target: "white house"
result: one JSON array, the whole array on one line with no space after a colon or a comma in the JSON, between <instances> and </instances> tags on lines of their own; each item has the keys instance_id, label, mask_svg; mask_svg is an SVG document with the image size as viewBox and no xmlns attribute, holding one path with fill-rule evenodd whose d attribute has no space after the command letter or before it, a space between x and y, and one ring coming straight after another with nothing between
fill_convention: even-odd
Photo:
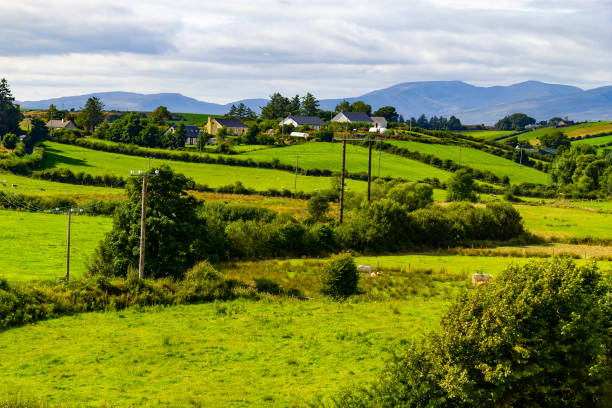
<instances>
[{"instance_id":1,"label":"white house","mask_svg":"<svg viewBox=\"0 0 612 408\"><path fill-rule=\"evenodd\" d=\"M279 122L279 126L287 125L291 125L295 127L302 126L308 126L315 130L320 130L320 128L326 126L326 123L318 117L304 116L299 116L291 115Z\"/></svg>"},{"instance_id":2,"label":"white house","mask_svg":"<svg viewBox=\"0 0 612 408\"><path fill-rule=\"evenodd\" d=\"M373 123L373 121L366 113L358 112L340 112L330 120L333 122L348 123L362 122Z\"/></svg>"},{"instance_id":3,"label":"white house","mask_svg":"<svg viewBox=\"0 0 612 408\"><path fill-rule=\"evenodd\" d=\"M375 128L385 128L386 130L388 124L386 118L382 117L371 117L372 121L374 122Z\"/></svg>"}]
</instances>

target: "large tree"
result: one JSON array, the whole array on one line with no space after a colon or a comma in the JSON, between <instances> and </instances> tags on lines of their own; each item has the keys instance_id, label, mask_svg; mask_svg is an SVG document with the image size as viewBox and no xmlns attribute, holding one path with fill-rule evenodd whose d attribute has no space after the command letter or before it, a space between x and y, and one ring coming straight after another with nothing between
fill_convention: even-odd
<instances>
[{"instance_id":1,"label":"large tree","mask_svg":"<svg viewBox=\"0 0 612 408\"><path fill-rule=\"evenodd\" d=\"M162 165L157 176L153 169L147 179L147 210L146 245L145 278L160 278L164 277L181 278L186 270L198 261L206 258L208 237L205 221L197 217L197 201L185 191L192 181L183 175L174 173L172 169ZM117 209L114 216L113 227L100 244L89 266L90 272L109 276L126 276L129 268L137 269L139 257L142 177L129 177L126 187L127 198Z\"/></svg>"},{"instance_id":2,"label":"large tree","mask_svg":"<svg viewBox=\"0 0 612 408\"><path fill-rule=\"evenodd\" d=\"M21 130L19 124L23 117L21 112L19 106L14 103L15 99L12 95L8 83L4 77L0 82L0 137L7 133L21 134Z\"/></svg>"},{"instance_id":3,"label":"large tree","mask_svg":"<svg viewBox=\"0 0 612 408\"><path fill-rule=\"evenodd\" d=\"M316 116L319 105L319 102L315 96L309 92L302 99L301 105L303 113L307 116Z\"/></svg>"},{"instance_id":4,"label":"large tree","mask_svg":"<svg viewBox=\"0 0 612 408\"><path fill-rule=\"evenodd\" d=\"M277 119L285 117L291 113L290 107L291 105L291 101L277 92L270 96L269 103L262 107L261 116L264 119Z\"/></svg>"},{"instance_id":5,"label":"large tree","mask_svg":"<svg viewBox=\"0 0 612 408\"><path fill-rule=\"evenodd\" d=\"M77 121L79 125L85 129L88 133L92 133L95 127L103 122L104 118L103 110L104 106L103 102L97 97L90 97L86 102L85 106L79 113L77 117Z\"/></svg>"},{"instance_id":6,"label":"large tree","mask_svg":"<svg viewBox=\"0 0 612 408\"><path fill-rule=\"evenodd\" d=\"M530 117L523 113L514 113L503 118L498 121L494 127L498 130L524 130L525 126L535 124L536 122L535 118Z\"/></svg>"},{"instance_id":7,"label":"large tree","mask_svg":"<svg viewBox=\"0 0 612 408\"><path fill-rule=\"evenodd\" d=\"M476 193L475 195L476 185L471 175L467 170L461 169L454 173L447 182L447 201L476 201Z\"/></svg>"},{"instance_id":8,"label":"large tree","mask_svg":"<svg viewBox=\"0 0 612 408\"><path fill-rule=\"evenodd\" d=\"M399 115L398 114L395 107L391 106L386 106L380 108L374 112L374 116L379 116L383 117L389 122L398 122Z\"/></svg>"},{"instance_id":9,"label":"large tree","mask_svg":"<svg viewBox=\"0 0 612 408\"><path fill-rule=\"evenodd\" d=\"M362 101L354 101L350 106L350 111L353 112L358 112L365 113L369 115L371 114L371 110L372 110L371 106Z\"/></svg>"},{"instance_id":10,"label":"large tree","mask_svg":"<svg viewBox=\"0 0 612 408\"><path fill-rule=\"evenodd\" d=\"M153 112L151 116L151 119L154 123L159 124L163 124L168 121L172 119L172 115L171 114L165 106L158 106Z\"/></svg>"}]
</instances>

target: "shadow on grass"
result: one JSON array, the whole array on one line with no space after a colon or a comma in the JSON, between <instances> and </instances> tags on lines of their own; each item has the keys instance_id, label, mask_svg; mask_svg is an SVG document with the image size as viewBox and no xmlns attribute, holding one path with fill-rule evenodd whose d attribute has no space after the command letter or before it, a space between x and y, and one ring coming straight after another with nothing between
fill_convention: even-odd
<instances>
[{"instance_id":1,"label":"shadow on grass","mask_svg":"<svg viewBox=\"0 0 612 408\"><path fill-rule=\"evenodd\" d=\"M45 158L44 163L42 167L44 169L59 167L62 165L76 166L81 167L93 167L86 162L86 161L82 159L78 159L62 155L60 150L49 147L45 147Z\"/></svg>"}]
</instances>

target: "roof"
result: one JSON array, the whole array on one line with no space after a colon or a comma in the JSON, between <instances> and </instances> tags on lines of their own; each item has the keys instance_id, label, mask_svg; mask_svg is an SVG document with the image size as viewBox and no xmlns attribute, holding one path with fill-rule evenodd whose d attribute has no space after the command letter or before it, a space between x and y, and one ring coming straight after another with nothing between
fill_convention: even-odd
<instances>
[{"instance_id":1,"label":"roof","mask_svg":"<svg viewBox=\"0 0 612 408\"><path fill-rule=\"evenodd\" d=\"M49 120L46 124L47 127L54 128L64 128L70 125L75 126L73 122L69 120L65 120L61 119L62 120Z\"/></svg>"},{"instance_id":2,"label":"roof","mask_svg":"<svg viewBox=\"0 0 612 408\"><path fill-rule=\"evenodd\" d=\"M214 120L222 126L228 128L246 128L249 127L245 125L241 120L237 119L231 119L215 118Z\"/></svg>"},{"instance_id":3,"label":"roof","mask_svg":"<svg viewBox=\"0 0 612 408\"><path fill-rule=\"evenodd\" d=\"M358 112L342 112L343 115L351 122L373 122L373 120L366 113Z\"/></svg>"},{"instance_id":4,"label":"roof","mask_svg":"<svg viewBox=\"0 0 612 408\"><path fill-rule=\"evenodd\" d=\"M314 116L298 116L290 115L284 120L290 119L294 120L298 125L305 125L322 126L326 125L326 123L318 117Z\"/></svg>"},{"instance_id":5,"label":"roof","mask_svg":"<svg viewBox=\"0 0 612 408\"><path fill-rule=\"evenodd\" d=\"M186 137L198 137L200 133L200 129L196 126L192 125L185 125L184 128ZM177 125L171 125L168 131L172 130L173 131L176 129Z\"/></svg>"},{"instance_id":6,"label":"roof","mask_svg":"<svg viewBox=\"0 0 612 408\"><path fill-rule=\"evenodd\" d=\"M375 122L382 121L386 121L386 118L384 117L373 117L375 116L371 117L371 119Z\"/></svg>"}]
</instances>

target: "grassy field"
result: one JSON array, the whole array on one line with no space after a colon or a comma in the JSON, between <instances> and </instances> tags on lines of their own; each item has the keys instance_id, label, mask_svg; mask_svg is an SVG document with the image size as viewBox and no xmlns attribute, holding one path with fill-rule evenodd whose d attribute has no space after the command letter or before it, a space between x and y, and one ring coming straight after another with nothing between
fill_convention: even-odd
<instances>
[{"instance_id":1,"label":"grassy field","mask_svg":"<svg viewBox=\"0 0 612 408\"><path fill-rule=\"evenodd\" d=\"M563 238L585 238L589 237L601 239L612 239L612 214L606 213L601 213L573 208L559 208L544 206L515 205L524 220L526 226L529 231L541 236L548 238L552 237Z\"/></svg>"},{"instance_id":2,"label":"grassy field","mask_svg":"<svg viewBox=\"0 0 612 408\"><path fill-rule=\"evenodd\" d=\"M603 122L591 122L572 126L560 129L569 137L572 138L588 135L594 135L602 133L612 132L612 121L605 121Z\"/></svg>"},{"instance_id":3,"label":"grassy field","mask_svg":"<svg viewBox=\"0 0 612 408\"><path fill-rule=\"evenodd\" d=\"M251 158L256 161L278 159L281 163L296 164L296 156L299 156L299 166L306 169L328 169L334 171L341 171L342 153L342 143L323 143L311 142L280 148L261 150L241 154L240 157ZM451 173L417 161L411 160L394 155L382 153L380 163L380 176L389 176L401 178L412 181L416 181L428 178L437 178L442 181L447 180ZM368 166L368 149L358 146L346 145L346 169L350 172L367 172ZM378 173L378 163L379 153L373 150L372 157L372 173L375 177Z\"/></svg>"},{"instance_id":4,"label":"grassy field","mask_svg":"<svg viewBox=\"0 0 612 408\"><path fill-rule=\"evenodd\" d=\"M67 215L61 215L0 210L0 276L13 280L55 279L65 275L66 255L66 245ZM85 272L85 262L91 255L95 247L106 232L110 230L112 223L111 218L103 217L73 216L71 224L71 275L80 276Z\"/></svg>"},{"instance_id":5,"label":"grassy field","mask_svg":"<svg viewBox=\"0 0 612 408\"><path fill-rule=\"evenodd\" d=\"M223 115L213 115L193 113L176 113L181 116L185 119L184 122L185 124L192 125L200 126L206 124L209 116L213 118L217 117L221 117Z\"/></svg>"},{"instance_id":6,"label":"grassy field","mask_svg":"<svg viewBox=\"0 0 612 408\"><path fill-rule=\"evenodd\" d=\"M484 131L469 131L459 132L459 133L478 138L482 139L486 141L492 141L500 138L509 136L517 132L515 131L508 131L486 130Z\"/></svg>"},{"instance_id":7,"label":"grassy field","mask_svg":"<svg viewBox=\"0 0 612 408\"><path fill-rule=\"evenodd\" d=\"M604 136L586 139L581 139L572 141L572 144L576 144L580 143L592 145L597 146L599 146L612 142L612 135L606 135L608 136Z\"/></svg>"},{"instance_id":8,"label":"grassy field","mask_svg":"<svg viewBox=\"0 0 612 408\"><path fill-rule=\"evenodd\" d=\"M266 190L272 188L293 190L294 184L294 175L290 172L277 170L208 164L152 159L151 166L158 166L162 164L167 164L175 170L192 178L198 183L214 187L232 184L238 181L242 182L244 186L261 190ZM131 170L147 169L149 161L145 157L130 156L87 149L76 146L49 142L45 142L45 168L66 167L75 172L83 172L95 175L112 174L128 177ZM310 192L330 188L331 182L329 177L316 177L299 175L297 179L297 190ZM347 179L347 189L354 191L364 191L367 183Z\"/></svg>"},{"instance_id":9,"label":"grassy field","mask_svg":"<svg viewBox=\"0 0 612 408\"><path fill-rule=\"evenodd\" d=\"M11 359L0 359L0 395L6 398L18 393L23 398L40 398L67 406L193 406L236 407L269 406L277 407L300 406L319 395L329 395L354 384L369 382L378 375L388 351L399 347L404 341L418 338L437 324L449 300L440 296L433 298L414 298L403 301L369 302L362 301L337 303L324 300L241 301L166 308L132 309L128 311L84 314L52 320L0 333L0 352Z\"/></svg>"},{"instance_id":10,"label":"grassy field","mask_svg":"<svg viewBox=\"0 0 612 408\"><path fill-rule=\"evenodd\" d=\"M482 170L488 170L499 176L507 175L513 183L529 182L547 184L549 180L549 176L545 173L526 166L522 166L509 160L478 150L464 147L460 149L456 146L423 143L408 141L389 141L391 144L412 150L434 155L444 160L447 159L475 168Z\"/></svg>"},{"instance_id":11,"label":"grassy field","mask_svg":"<svg viewBox=\"0 0 612 408\"><path fill-rule=\"evenodd\" d=\"M92 198L117 199L124 194L123 189L119 188L115 189L111 188L75 185L36 179L15 175L11 173L0 173L0 191L11 194L39 195L40 196L54 196L71 197L77 200L88 198ZM18 187L11 187L15 185Z\"/></svg>"}]
</instances>

